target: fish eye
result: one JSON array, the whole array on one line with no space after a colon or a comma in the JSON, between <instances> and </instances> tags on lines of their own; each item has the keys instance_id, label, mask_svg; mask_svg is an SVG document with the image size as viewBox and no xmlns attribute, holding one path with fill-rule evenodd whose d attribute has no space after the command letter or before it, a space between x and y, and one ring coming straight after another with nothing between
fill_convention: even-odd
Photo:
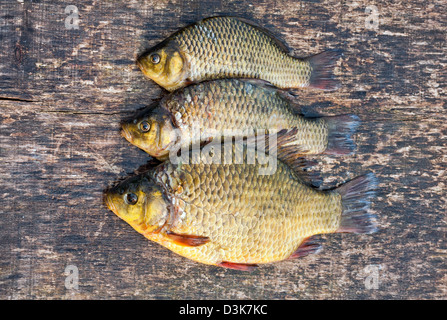
<instances>
[{"instance_id":1,"label":"fish eye","mask_svg":"<svg viewBox=\"0 0 447 320\"><path fill-rule=\"evenodd\" d=\"M144 132L148 132L150 130L151 126L147 121L143 121L142 123L141 121L140 127L139 125L141 131Z\"/></svg>"},{"instance_id":2,"label":"fish eye","mask_svg":"<svg viewBox=\"0 0 447 320\"><path fill-rule=\"evenodd\" d=\"M130 205L134 205L136 204L138 200L138 196L136 194L132 193L127 193L129 194L126 194L124 198L126 203Z\"/></svg>"},{"instance_id":3,"label":"fish eye","mask_svg":"<svg viewBox=\"0 0 447 320\"><path fill-rule=\"evenodd\" d=\"M156 53L155 53L151 55L150 58L151 62L154 64L158 64L160 61L160 55Z\"/></svg>"}]
</instances>

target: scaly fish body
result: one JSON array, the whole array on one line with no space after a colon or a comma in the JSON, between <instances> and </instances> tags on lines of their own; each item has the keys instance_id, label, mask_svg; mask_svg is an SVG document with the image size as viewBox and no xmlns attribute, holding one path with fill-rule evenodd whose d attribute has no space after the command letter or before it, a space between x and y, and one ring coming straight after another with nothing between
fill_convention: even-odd
<instances>
[{"instance_id":1,"label":"scaly fish body","mask_svg":"<svg viewBox=\"0 0 447 320\"><path fill-rule=\"evenodd\" d=\"M323 191L312 188L303 183L295 172L287 165L278 161L276 171L270 175L259 175L260 164L185 164L175 165L167 161L150 171L126 181L108 192L107 196L109 208L148 238L187 258L203 263L240 269L257 264L273 262L314 252L319 246L306 246L306 239L317 234L339 232L353 232L362 233L374 231L375 227L370 215L366 213L364 203L368 203L371 195L369 190L374 184L374 176L363 176L335 190ZM128 194L134 194L137 199L133 205L127 205L122 199L127 199Z\"/></svg>"},{"instance_id":2,"label":"scaly fish body","mask_svg":"<svg viewBox=\"0 0 447 320\"><path fill-rule=\"evenodd\" d=\"M288 167L281 163L273 175L260 176L256 165L231 165L227 167L220 165L184 165L179 173L175 165L167 164L155 175L157 181L174 181L173 185L165 185L171 190L176 190L179 184L183 187L180 194L170 193L171 203L175 206L177 213L169 227L173 233L198 235L211 238L209 242L201 246L193 247L178 246L171 241L155 240L181 255L202 263L217 264L223 261L248 264L274 262L286 259L297 249L304 239L315 234L335 232L339 225L342 209L340 195L331 192L325 193L304 185L291 171Z\"/></svg>"},{"instance_id":3,"label":"scaly fish body","mask_svg":"<svg viewBox=\"0 0 447 320\"><path fill-rule=\"evenodd\" d=\"M249 22L233 17L214 17L203 20L184 28L139 57L137 63L145 75L166 89L172 91L192 82L197 82L213 79L239 77L261 79L268 81L280 88L296 88L310 86L330 90L338 88L338 84L332 77L333 62L340 56L340 51L330 51L305 59L296 58L289 55L284 45L267 31Z\"/></svg>"},{"instance_id":4,"label":"scaly fish body","mask_svg":"<svg viewBox=\"0 0 447 320\"><path fill-rule=\"evenodd\" d=\"M172 94L161 102L160 106L167 109L173 116L176 127L180 129L181 137L191 137L182 140L182 145L187 145L208 139L207 131L211 134L223 135L233 132L241 134L253 135L267 129L271 133L275 133L283 129L298 128L298 133L294 142L307 154L317 154L325 151L328 143L329 133L328 123L324 118L310 119L297 114L290 102L279 93L277 89L272 87L253 84L249 82L231 79L226 80L212 81L188 87ZM196 126L198 130L190 133Z\"/></svg>"},{"instance_id":5,"label":"scaly fish body","mask_svg":"<svg viewBox=\"0 0 447 320\"><path fill-rule=\"evenodd\" d=\"M286 94L276 88L261 81L252 81L233 79L225 79L205 82L180 89L162 99L156 107L151 106L134 118L123 124L124 136L132 143L156 157L164 156L180 146L184 147L205 142L211 139L226 136L242 137L265 133L276 133L284 129L297 128L297 133L289 144L294 145L296 154L349 154L355 147L350 137L358 124L357 117L348 115L332 117L307 118L297 113L297 109ZM151 128L146 131L141 130L142 123L146 124ZM174 139L176 144L174 148Z\"/></svg>"}]
</instances>

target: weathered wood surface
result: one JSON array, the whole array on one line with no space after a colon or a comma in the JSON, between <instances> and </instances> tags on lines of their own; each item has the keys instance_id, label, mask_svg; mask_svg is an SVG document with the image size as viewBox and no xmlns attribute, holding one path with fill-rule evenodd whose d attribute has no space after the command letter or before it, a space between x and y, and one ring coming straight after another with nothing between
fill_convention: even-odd
<instances>
[{"instance_id":1,"label":"weathered wood surface","mask_svg":"<svg viewBox=\"0 0 447 320\"><path fill-rule=\"evenodd\" d=\"M378 1L187 1L86 1L75 3L79 11L79 29L66 29L64 8L71 3L8 0L0 2L0 298L7 299L213 299L445 299L447 291L446 256L446 155L447 5L444 0ZM355 113L364 121L356 137L359 148L356 155L342 158L319 157L326 187L333 186L368 171L374 171L380 180L378 195L373 207L380 217L380 231L372 235L328 235L321 253L303 259L263 266L251 274L198 264L181 257L143 238L102 204L102 191L114 181L130 173L149 159L144 153L126 142L118 133L118 122L163 93L157 85L144 79L134 63L136 55L179 28L204 17L220 14L241 16L256 21L280 35L297 56L311 55L328 48L342 48L346 52L336 71L344 86L336 92L299 91L303 103L324 114ZM71 264L79 269L79 289L66 289L64 269ZM365 23L371 14L364 10L373 4L378 7L378 29L368 29ZM373 275L378 270L378 289L370 288Z\"/></svg>"}]
</instances>

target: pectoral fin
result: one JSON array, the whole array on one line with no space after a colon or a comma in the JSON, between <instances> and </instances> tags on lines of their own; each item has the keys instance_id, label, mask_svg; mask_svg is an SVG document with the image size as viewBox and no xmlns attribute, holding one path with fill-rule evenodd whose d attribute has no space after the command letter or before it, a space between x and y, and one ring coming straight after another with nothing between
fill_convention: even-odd
<instances>
[{"instance_id":1,"label":"pectoral fin","mask_svg":"<svg viewBox=\"0 0 447 320\"><path fill-rule=\"evenodd\" d=\"M178 245L189 247L194 247L206 244L210 241L209 237L204 237L200 236L190 235L177 234L173 232L169 231L165 234L169 239Z\"/></svg>"},{"instance_id":2,"label":"pectoral fin","mask_svg":"<svg viewBox=\"0 0 447 320\"><path fill-rule=\"evenodd\" d=\"M218 264L218 266L231 269L243 271L254 271L258 266L259 265L253 264L234 263L228 262L222 261L222 262Z\"/></svg>"}]
</instances>

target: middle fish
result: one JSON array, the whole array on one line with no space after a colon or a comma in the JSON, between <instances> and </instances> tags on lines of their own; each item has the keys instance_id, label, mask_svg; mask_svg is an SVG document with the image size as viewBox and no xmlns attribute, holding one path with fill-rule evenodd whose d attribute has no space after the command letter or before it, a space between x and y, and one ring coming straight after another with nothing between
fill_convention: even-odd
<instances>
[{"instance_id":1,"label":"middle fish","mask_svg":"<svg viewBox=\"0 0 447 320\"><path fill-rule=\"evenodd\" d=\"M298 156L317 154L348 155L354 151L355 145L351 137L359 123L358 117L354 115L328 116L309 118L302 115L287 93L261 80L224 79L204 82L179 89L139 112L136 116L122 123L122 135L130 142L160 160L166 160L170 152L176 153L179 149L194 144L203 144L223 136L239 138L275 133L285 129L289 130L293 129L297 132L279 148L286 147Z\"/></svg>"}]
</instances>

